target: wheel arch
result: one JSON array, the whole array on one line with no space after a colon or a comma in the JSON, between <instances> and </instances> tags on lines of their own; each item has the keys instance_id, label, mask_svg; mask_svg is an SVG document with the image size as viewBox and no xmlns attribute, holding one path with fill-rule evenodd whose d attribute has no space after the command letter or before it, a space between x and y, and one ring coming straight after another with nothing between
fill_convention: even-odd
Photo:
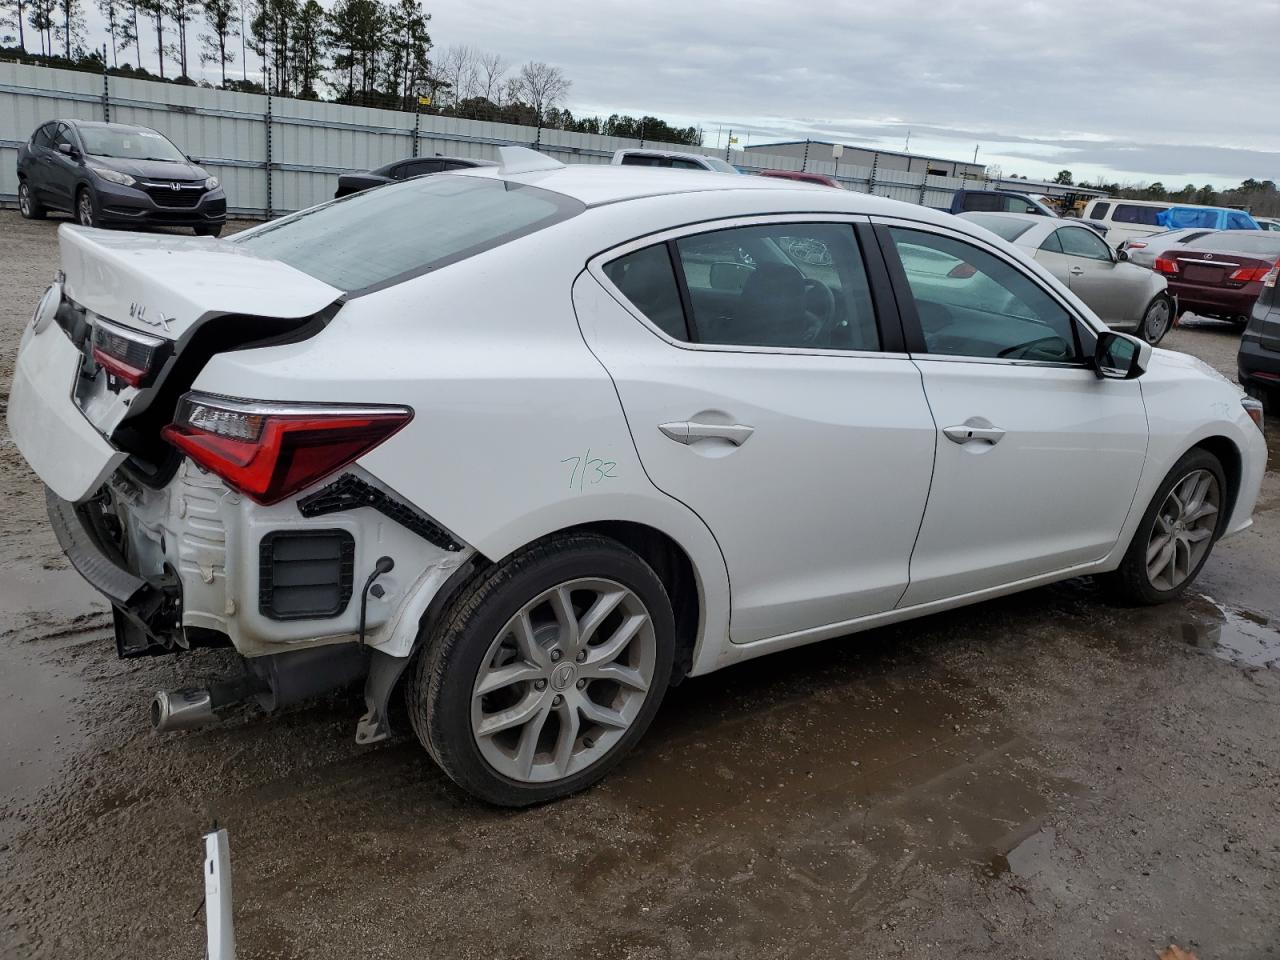
<instances>
[{"instance_id":1,"label":"wheel arch","mask_svg":"<svg viewBox=\"0 0 1280 960\"><path fill-rule=\"evenodd\" d=\"M1222 521L1224 525L1233 516L1243 477L1243 460L1241 452L1233 440L1223 435L1213 435L1202 439L1192 446L1188 451L1201 449L1211 454L1221 463L1227 483Z\"/></svg>"}]
</instances>

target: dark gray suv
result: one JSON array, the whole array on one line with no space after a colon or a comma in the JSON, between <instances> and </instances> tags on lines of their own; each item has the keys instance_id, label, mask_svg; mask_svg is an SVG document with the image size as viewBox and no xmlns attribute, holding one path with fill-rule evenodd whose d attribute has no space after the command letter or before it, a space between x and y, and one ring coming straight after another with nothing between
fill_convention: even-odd
<instances>
[{"instance_id":1,"label":"dark gray suv","mask_svg":"<svg viewBox=\"0 0 1280 960\"><path fill-rule=\"evenodd\" d=\"M226 221L226 197L218 181L161 134L146 127L75 120L56 120L40 125L18 152L19 206L24 218L41 219L49 209L70 213L84 226L162 225L193 228L197 234L218 236Z\"/></svg>"},{"instance_id":2,"label":"dark gray suv","mask_svg":"<svg viewBox=\"0 0 1280 960\"><path fill-rule=\"evenodd\" d=\"M1238 380L1249 394L1264 402L1272 412L1280 407L1280 259L1263 279L1263 285L1242 335L1238 355Z\"/></svg>"}]
</instances>

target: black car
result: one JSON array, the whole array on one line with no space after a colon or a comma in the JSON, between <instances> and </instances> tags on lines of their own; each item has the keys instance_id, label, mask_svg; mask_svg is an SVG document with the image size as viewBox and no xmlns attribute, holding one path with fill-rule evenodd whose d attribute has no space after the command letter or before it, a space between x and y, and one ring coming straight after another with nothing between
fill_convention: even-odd
<instances>
[{"instance_id":1,"label":"black car","mask_svg":"<svg viewBox=\"0 0 1280 960\"><path fill-rule=\"evenodd\" d=\"M49 209L71 213L83 226L163 225L194 228L196 234L218 236L226 221L226 197L218 181L161 134L146 127L76 120L56 120L40 125L18 152L19 206L24 218L41 219Z\"/></svg>"},{"instance_id":2,"label":"black car","mask_svg":"<svg viewBox=\"0 0 1280 960\"><path fill-rule=\"evenodd\" d=\"M344 174L339 176L335 199L388 183L422 175L454 170L495 165L489 161L453 157L435 156L400 160L370 171Z\"/></svg>"},{"instance_id":3,"label":"black car","mask_svg":"<svg viewBox=\"0 0 1280 960\"><path fill-rule=\"evenodd\" d=\"M1263 286L1254 304L1246 327L1243 332L1237 358L1239 382L1250 395L1263 401L1272 412L1280 408L1280 259L1263 279Z\"/></svg>"}]
</instances>

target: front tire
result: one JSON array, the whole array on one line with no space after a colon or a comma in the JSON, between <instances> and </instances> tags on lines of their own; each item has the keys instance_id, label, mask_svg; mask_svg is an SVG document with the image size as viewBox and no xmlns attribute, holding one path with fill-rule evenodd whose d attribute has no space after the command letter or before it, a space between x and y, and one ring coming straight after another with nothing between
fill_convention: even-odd
<instances>
[{"instance_id":1,"label":"front tire","mask_svg":"<svg viewBox=\"0 0 1280 960\"><path fill-rule=\"evenodd\" d=\"M198 236L207 236L215 238L219 237L223 229L223 223L211 226L198 226L194 228L194 233Z\"/></svg>"},{"instance_id":2,"label":"front tire","mask_svg":"<svg viewBox=\"0 0 1280 960\"><path fill-rule=\"evenodd\" d=\"M1226 479L1220 461L1204 449L1192 449L1175 464L1157 490L1137 529L1119 568L1107 576L1105 582L1117 599L1135 604L1153 605L1177 598L1190 586L1207 560L1226 520Z\"/></svg>"},{"instance_id":3,"label":"front tire","mask_svg":"<svg viewBox=\"0 0 1280 960\"><path fill-rule=\"evenodd\" d=\"M47 210L39 203L26 180L22 180L19 185L18 193L19 207L22 218L32 220L45 219Z\"/></svg>"},{"instance_id":4,"label":"front tire","mask_svg":"<svg viewBox=\"0 0 1280 960\"><path fill-rule=\"evenodd\" d=\"M596 783L629 752L651 723L668 686L674 657L674 616L666 590L654 571L635 553L609 538L583 533L554 537L525 548L482 574L456 598L433 636L427 637L406 689L409 712L417 736L445 773L468 792L496 806L521 807L569 795Z\"/></svg>"},{"instance_id":5,"label":"front tire","mask_svg":"<svg viewBox=\"0 0 1280 960\"><path fill-rule=\"evenodd\" d=\"M81 226L90 227L96 227L100 225L97 207L97 202L93 192L89 187L81 187L77 193L76 206L76 220Z\"/></svg>"},{"instance_id":6,"label":"front tire","mask_svg":"<svg viewBox=\"0 0 1280 960\"><path fill-rule=\"evenodd\" d=\"M1151 301L1144 312L1138 328L1138 336L1152 346L1157 346L1172 327L1174 312L1173 303L1167 293L1158 293Z\"/></svg>"}]
</instances>

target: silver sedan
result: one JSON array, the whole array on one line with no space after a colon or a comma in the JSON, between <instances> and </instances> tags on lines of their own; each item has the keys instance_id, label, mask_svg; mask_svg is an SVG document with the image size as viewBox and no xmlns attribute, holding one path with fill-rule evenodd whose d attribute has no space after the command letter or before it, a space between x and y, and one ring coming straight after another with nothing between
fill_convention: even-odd
<instances>
[{"instance_id":1,"label":"silver sedan","mask_svg":"<svg viewBox=\"0 0 1280 960\"><path fill-rule=\"evenodd\" d=\"M1124 260L1091 228L1072 221L1012 213L966 213L959 215L989 230L1034 258L1052 273L1111 327L1135 331L1141 338L1154 345L1160 342L1171 327L1175 314L1175 304L1163 276Z\"/></svg>"}]
</instances>

